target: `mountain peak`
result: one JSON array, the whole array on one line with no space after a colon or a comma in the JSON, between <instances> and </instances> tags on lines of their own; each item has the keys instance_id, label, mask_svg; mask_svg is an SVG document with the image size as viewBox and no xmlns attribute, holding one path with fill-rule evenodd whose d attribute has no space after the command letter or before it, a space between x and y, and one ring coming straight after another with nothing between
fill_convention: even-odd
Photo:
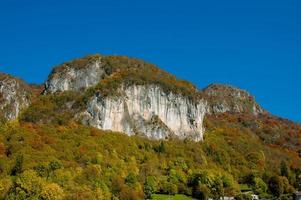
<instances>
[{"instance_id":1,"label":"mountain peak","mask_svg":"<svg viewBox=\"0 0 301 200\"><path fill-rule=\"evenodd\" d=\"M49 77L45 85L45 93L50 93L66 91L82 91L100 84L102 85L98 89L107 85L114 85L119 87L119 84L134 84L132 83L140 84L151 83L160 85L170 90L186 91L186 93L197 92L196 87L187 81L177 79L176 77L160 69L155 65L139 59L122 56L101 56L99 53L94 55L88 56L65 63L54 68Z\"/></svg>"},{"instance_id":2,"label":"mountain peak","mask_svg":"<svg viewBox=\"0 0 301 200\"><path fill-rule=\"evenodd\" d=\"M203 90L204 97L207 99L209 106L209 112L213 114L228 112L235 113L251 113L255 115L261 114L265 112L255 100L255 99L250 93L245 90L230 85L222 84L211 84Z\"/></svg>"}]
</instances>

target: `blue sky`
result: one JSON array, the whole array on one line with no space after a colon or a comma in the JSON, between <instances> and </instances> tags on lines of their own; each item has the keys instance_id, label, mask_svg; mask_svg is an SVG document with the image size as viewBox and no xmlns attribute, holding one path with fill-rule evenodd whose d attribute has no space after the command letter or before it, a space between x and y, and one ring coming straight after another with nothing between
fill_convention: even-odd
<instances>
[{"instance_id":1,"label":"blue sky","mask_svg":"<svg viewBox=\"0 0 301 200\"><path fill-rule=\"evenodd\" d=\"M190 80L201 89L211 83L224 83L233 85L250 91L261 105L272 113L290 119L301 122L301 20L301 0L245 0L212 0L208 1L198 0L154 0L150 1L136 0L87 0L83 1L45 0L11 0L7 1L3 0L0 5L0 71L15 75L31 83L42 83L47 77L53 66L74 58L94 53L124 55L141 58L153 63L183 79Z\"/></svg>"}]
</instances>

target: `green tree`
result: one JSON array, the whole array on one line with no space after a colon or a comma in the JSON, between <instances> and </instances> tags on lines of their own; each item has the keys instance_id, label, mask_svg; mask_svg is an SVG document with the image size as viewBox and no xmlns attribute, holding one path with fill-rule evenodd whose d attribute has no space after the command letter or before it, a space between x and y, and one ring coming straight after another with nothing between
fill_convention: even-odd
<instances>
[{"instance_id":1,"label":"green tree","mask_svg":"<svg viewBox=\"0 0 301 200\"><path fill-rule=\"evenodd\" d=\"M61 168L62 166L60 162L56 161L51 161L48 166L48 167L50 171L54 171Z\"/></svg>"},{"instance_id":2,"label":"green tree","mask_svg":"<svg viewBox=\"0 0 301 200\"><path fill-rule=\"evenodd\" d=\"M138 182L137 179L136 175L132 172L131 171L125 179L125 182L128 186L133 187L134 187L137 182Z\"/></svg>"},{"instance_id":3,"label":"green tree","mask_svg":"<svg viewBox=\"0 0 301 200\"><path fill-rule=\"evenodd\" d=\"M23 164L24 158L22 154L18 154L16 158L15 164L11 171L11 175L14 176L15 176L21 173L23 168Z\"/></svg>"},{"instance_id":4,"label":"green tree","mask_svg":"<svg viewBox=\"0 0 301 200\"><path fill-rule=\"evenodd\" d=\"M41 164L38 164L38 165L34 167L34 170L37 172L38 176L43 177L48 177L49 170L48 169L48 168Z\"/></svg>"},{"instance_id":5,"label":"green tree","mask_svg":"<svg viewBox=\"0 0 301 200\"><path fill-rule=\"evenodd\" d=\"M154 194L157 190L157 183L155 177L149 176L146 179L146 180L144 184L144 192L147 197L147 198L151 198L152 194Z\"/></svg>"},{"instance_id":6,"label":"green tree","mask_svg":"<svg viewBox=\"0 0 301 200\"><path fill-rule=\"evenodd\" d=\"M289 169L286 162L284 161L282 161L280 165L280 172L281 176L284 176L288 178L289 176Z\"/></svg>"},{"instance_id":7,"label":"green tree","mask_svg":"<svg viewBox=\"0 0 301 200\"><path fill-rule=\"evenodd\" d=\"M171 195L174 195L178 193L178 190L177 185L174 184L170 182L166 181L164 181L162 185L162 189L163 193Z\"/></svg>"},{"instance_id":8,"label":"green tree","mask_svg":"<svg viewBox=\"0 0 301 200\"><path fill-rule=\"evenodd\" d=\"M218 176L216 177L215 178L212 185L211 186L211 194L214 200L215 199L221 199L219 198L224 196L224 192L223 183L221 177Z\"/></svg>"},{"instance_id":9,"label":"green tree","mask_svg":"<svg viewBox=\"0 0 301 200\"><path fill-rule=\"evenodd\" d=\"M196 189L194 192L194 197L196 197L196 198L201 200L205 200L209 199L210 195L210 190L206 185L202 184L200 184Z\"/></svg>"},{"instance_id":10,"label":"green tree","mask_svg":"<svg viewBox=\"0 0 301 200\"><path fill-rule=\"evenodd\" d=\"M165 153L166 152L166 148L164 143L162 140L158 147L155 148L155 151L159 153Z\"/></svg>"},{"instance_id":11,"label":"green tree","mask_svg":"<svg viewBox=\"0 0 301 200\"><path fill-rule=\"evenodd\" d=\"M255 179L254 177L254 188L253 186L254 191L258 194L264 194L266 193L268 188L265 182L260 178L256 177Z\"/></svg>"},{"instance_id":12,"label":"green tree","mask_svg":"<svg viewBox=\"0 0 301 200\"><path fill-rule=\"evenodd\" d=\"M279 197L283 194L284 190L284 186L282 181L280 177L278 176L274 176L270 178L269 183L269 189L274 196Z\"/></svg>"}]
</instances>

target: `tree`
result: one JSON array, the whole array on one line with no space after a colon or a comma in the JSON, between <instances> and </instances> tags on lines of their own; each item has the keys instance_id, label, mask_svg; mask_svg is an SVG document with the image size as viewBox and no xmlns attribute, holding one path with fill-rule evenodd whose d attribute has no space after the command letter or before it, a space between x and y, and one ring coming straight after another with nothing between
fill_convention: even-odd
<instances>
[{"instance_id":1,"label":"tree","mask_svg":"<svg viewBox=\"0 0 301 200\"><path fill-rule=\"evenodd\" d=\"M162 189L163 193L171 195L177 194L178 192L178 190L177 185L174 184L170 182L166 181L164 181L162 185Z\"/></svg>"},{"instance_id":2,"label":"tree","mask_svg":"<svg viewBox=\"0 0 301 200\"><path fill-rule=\"evenodd\" d=\"M210 190L206 185L202 184L198 186L194 192L194 197L196 197L196 198L201 200L205 200L209 199L210 194Z\"/></svg>"},{"instance_id":3,"label":"tree","mask_svg":"<svg viewBox=\"0 0 301 200\"><path fill-rule=\"evenodd\" d=\"M116 196L119 194L124 186L124 180L120 177L116 176L112 181L111 187L112 189L112 193Z\"/></svg>"},{"instance_id":4,"label":"tree","mask_svg":"<svg viewBox=\"0 0 301 200\"><path fill-rule=\"evenodd\" d=\"M43 166L45 165L39 164L38 165L34 167L34 169L36 172L38 176L43 177L47 177L48 175L48 171L47 167Z\"/></svg>"},{"instance_id":5,"label":"tree","mask_svg":"<svg viewBox=\"0 0 301 200\"><path fill-rule=\"evenodd\" d=\"M36 172L32 170L24 171L24 172L18 176L15 182L15 186L13 195L15 195L16 199L22 199L23 197L27 198L29 197L33 199L38 199L40 196L41 192L43 188L44 181L41 177L37 176Z\"/></svg>"},{"instance_id":6,"label":"tree","mask_svg":"<svg viewBox=\"0 0 301 200\"><path fill-rule=\"evenodd\" d=\"M280 172L281 176L284 176L288 178L289 176L289 170L286 162L284 161L282 161L280 165Z\"/></svg>"},{"instance_id":7,"label":"tree","mask_svg":"<svg viewBox=\"0 0 301 200\"><path fill-rule=\"evenodd\" d=\"M292 194L294 191L294 189L290 184L287 178L283 176L281 178L280 176L281 183L282 181L283 189L284 194Z\"/></svg>"},{"instance_id":8,"label":"tree","mask_svg":"<svg viewBox=\"0 0 301 200\"><path fill-rule=\"evenodd\" d=\"M137 200L144 199L144 197L143 193L140 192L134 189L127 186L125 187L123 187L119 195L120 200Z\"/></svg>"},{"instance_id":9,"label":"tree","mask_svg":"<svg viewBox=\"0 0 301 200\"><path fill-rule=\"evenodd\" d=\"M195 174L191 177L189 181L189 185L192 186L193 190L193 196L195 196L199 195L199 190L201 185L205 185L209 188L210 192L210 197L214 199L219 199L224 196L224 190L222 176L220 176L218 172L209 170L205 170Z\"/></svg>"},{"instance_id":10,"label":"tree","mask_svg":"<svg viewBox=\"0 0 301 200\"><path fill-rule=\"evenodd\" d=\"M224 196L224 192L223 183L220 177L218 176L216 177L215 178L211 187L211 194L214 200L215 199L221 199L219 198Z\"/></svg>"},{"instance_id":11,"label":"tree","mask_svg":"<svg viewBox=\"0 0 301 200\"><path fill-rule=\"evenodd\" d=\"M137 178L135 174L132 172L131 171L125 179L125 182L128 186L133 187L134 187L137 182Z\"/></svg>"},{"instance_id":12,"label":"tree","mask_svg":"<svg viewBox=\"0 0 301 200\"><path fill-rule=\"evenodd\" d=\"M42 189L41 194L41 198L44 200L62 200L64 197L64 192L62 188L58 185L54 183L49 183L51 184L45 184Z\"/></svg>"},{"instance_id":13,"label":"tree","mask_svg":"<svg viewBox=\"0 0 301 200\"><path fill-rule=\"evenodd\" d=\"M52 161L47 165L49 166L45 166L41 164L38 164L38 165L34 167L34 169L37 173L38 175L42 177L46 177L47 180L49 177L54 171L59 169L62 168L62 164L61 166L60 162L56 161Z\"/></svg>"},{"instance_id":14,"label":"tree","mask_svg":"<svg viewBox=\"0 0 301 200\"><path fill-rule=\"evenodd\" d=\"M159 146L155 148L155 151L159 153L165 153L166 152L166 148L164 143L162 140Z\"/></svg>"},{"instance_id":15,"label":"tree","mask_svg":"<svg viewBox=\"0 0 301 200\"><path fill-rule=\"evenodd\" d=\"M155 178L156 177L152 177L150 176L148 177L147 177L145 182L144 185L144 192L147 197L147 198L151 198L152 194L154 194L157 190L157 184Z\"/></svg>"},{"instance_id":16,"label":"tree","mask_svg":"<svg viewBox=\"0 0 301 200\"><path fill-rule=\"evenodd\" d=\"M5 197L11 188L13 184L9 177L3 177L5 178L1 178L0 181L0 199L5 199Z\"/></svg>"},{"instance_id":17,"label":"tree","mask_svg":"<svg viewBox=\"0 0 301 200\"><path fill-rule=\"evenodd\" d=\"M56 161L51 161L48 166L49 170L53 172L54 171L61 168L62 166L60 162Z\"/></svg>"},{"instance_id":18,"label":"tree","mask_svg":"<svg viewBox=\"0 0 301 200\"><path fill-rule=\"evenodd\" d=\"M22 154L18 154L16 158L16 161L14 166L12 170L11 169L11 174L12 176L16 176L16 175L21 173L23 168L23 161L24 159Z\"/></svg>"},{"instance_id":19,"label":"tree","mask_svg":"<svg viewBox=\"0 0 301 200\"><path fill-rule=\"evenodd\" d=\"M273 195L279 197L283 194L284 190L283 182L282 182L280 177L278 176L274 176L270 178L269 183L269 189Z\"/></svg>"},{"instance_id":20,"label":"tree","mask_svg":"<svg viewBox=\"0 0 301 200\"><path fill-rule=\"evenodd\" d=\"M266 183L260 178L256 177L255 179L254 177L254 191L258 194L264 194L266 193L268 188L267 187Z\"/></svg>"}]
</instances>

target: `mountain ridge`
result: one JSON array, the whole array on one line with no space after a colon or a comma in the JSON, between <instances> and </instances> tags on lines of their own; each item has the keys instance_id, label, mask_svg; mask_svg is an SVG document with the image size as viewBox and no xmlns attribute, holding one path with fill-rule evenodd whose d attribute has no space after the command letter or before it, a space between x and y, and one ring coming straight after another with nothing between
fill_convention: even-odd
<instances>
[{"instance_id":1,"label":"mountain ridge","mask_svg":"<svg viewBox=\"0 0 301 200\"><path fill-rule=\"evenodd\" d=\"M213 84L199 91L193 84L179 79L153 65L122 56L108 56L106 61L101 61L98 56L79 59L81 65L72 66L72 61L64 64L53 70L44 87L40 86L31 86L23 82L17 87L19 81L10 76L0 76L0 100L0 105L9 105L9 108L16 108L15 104L22 105L15 116L6 120L0 120L0 198L19 199L35 196L41 199L117 199L124 200L129 199L138 200L152 197L152 194L183 194L199 199L204 197L218 199L224 196L235 196L239 199L245 199L241 191L250 190L266 199L291 197L294 190L301 190L301 125L272 115L258 104L253 96L246 91L229 85ZM29 101L23 104L24 92L29 89ZM14 98L1 98L8 94Z\"/></svg>"},{"instance_id":2,"label":"mountain ridge","mask_svg":"<svg viewBox=\"0 0 301 200\"><path fill-rule=\"evenodd\" d=\"M63 63L55 67L50 74L45 84L43 95L52 94L56 94L62 92L76 92L83 98L78 101L84 101L85 106L80 102L75 103L83 105L77 112L75 118L87 125L91 125L100 129L124 132L129 135L137 134L146 136L155 139L167 139L175 136L183 139L188 138L197 141L202 140L204 132L203 123L205 115L228 112L238 113L243 112L247 112L254 115L262 114L264 112L251 95L245 91L229 86L216 85L211 85L202 90L198 90L196 86L187 81L179 79L173 75L166 72L154 65L135 58L130 58L123 56L103 56L99 54L95 54ZM153 118L159 119L160 123L154 124ZM65 102L72 105L75 102Z\"/></svg>"},{"instance_id":3,"label":"mountain ridge","mask_svg":"<svg viewBox=\"0 0 301 200\"><path fill-rule=\"evenodd\" d=\"M84 104L89 104L89 99L95 98L100 95L103 99L118 95L124 99L127 88L134 86L151 86L160 88L159 93L155 95L168 96L169 94L182 97L192 103L186 112L192 109L192 104L203 104L202 116L227 112L232 113L249 113L253 115L259 115L268 113L255 101L255 98L246 91L230 85L218 84L211 84L203 89L199 89L188 81L181 80L152 64L136 58L131 58L124 56L104 56L100 54L95 54L68 61L54 67L44 85L43 96L52 93L55 95L60 92L68 91L81 93L82 98L77 101L84 101ZM107 122L95 119L101 117L93 112L99 105L94 104L94 108L90 108L81 114L77 114L77 118L90 115L89 120L83 121L84 124L92 124L99 128L103 128ZM136 110L134 115L125 112L129 110L119 111L113 111L124 113L118 122L121 124L125 121L125 116L136 115L140 112L150 112L147 118L142 117L145 122L137 122L138 124L145 123L145 124L158 114L160 107L156 107L147 111ZM124 128L113 129L116 131L126 132L130 135L134 133L137 125L129 129L130 124L133 124L130 119L125 125L119 125ZM188 126L193 127L194 119L188 119L186 130ZM162 120L166 122L173 118L175 114L172 114L170 119ZM202 124L203 119L196 123ZM182 130L182 126L179 131L186 135ZM166 112L172 108L166 107ZM198 134L203 135L203 130ZM82 102L78 102L75 104L82 104ZM105 111L105 106L101 109ZM143 108L146 105L141 104ZM161 117L165 118L162 113ZM108 129L112 128L109 125Z\"/></svg>"}]
</instances>

